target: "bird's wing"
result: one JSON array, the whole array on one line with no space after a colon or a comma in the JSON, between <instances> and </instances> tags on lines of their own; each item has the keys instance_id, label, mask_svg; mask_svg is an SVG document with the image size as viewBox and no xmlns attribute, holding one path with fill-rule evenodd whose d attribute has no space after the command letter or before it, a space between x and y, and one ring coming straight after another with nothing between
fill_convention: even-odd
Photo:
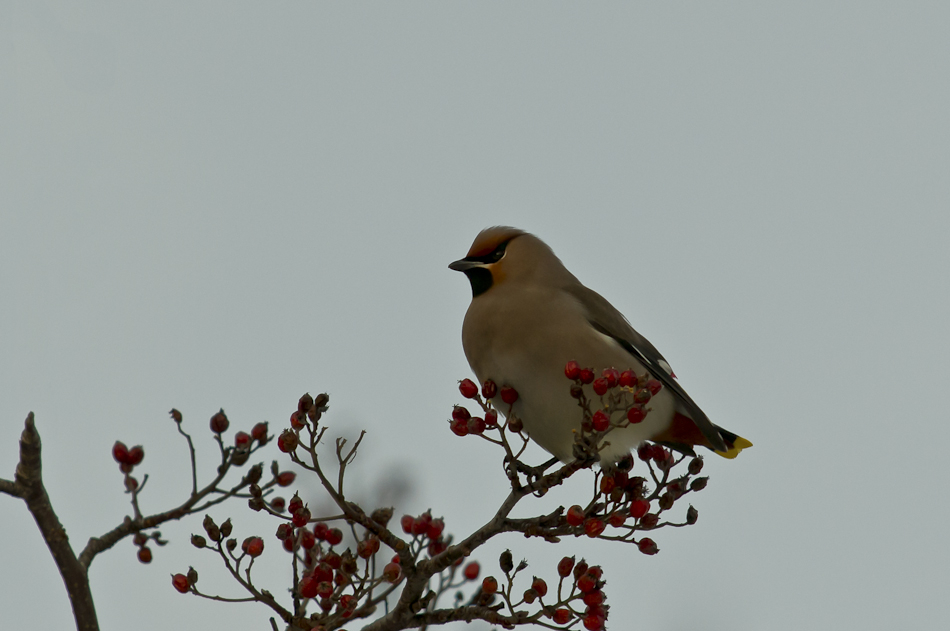
<instances>
[{"instance_id":1,"label":"bird's wing","mask_svg":"<svg viewBox=\"0 0 950 631\"><path fill-rule=\"evenodd\" d=\"M672 376L672 371L670 365L654 346L634 329L622 314L598 293L578 283L566 288L567 292L577 299L586 311L589 323L599 332L615 340L636 359L666 388L670 391L716 450L725 451L727 447L717 428Z\"/></svg>"}]
</instances>

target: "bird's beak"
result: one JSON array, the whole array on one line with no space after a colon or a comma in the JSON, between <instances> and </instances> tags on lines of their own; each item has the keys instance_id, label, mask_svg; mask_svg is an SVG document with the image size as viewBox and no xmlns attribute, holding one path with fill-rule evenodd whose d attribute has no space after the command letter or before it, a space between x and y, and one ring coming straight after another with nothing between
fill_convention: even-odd
<instances>
[{"instance_id":1,"label":"bird's beak","mask_svg":"<svg viewBox=\"0 0 950 631\"><path fill-rule=\"evenodd\" d=\"M470 269L483 266L484 264L480 262L463 259L460 259L449 264L448 268L452 270L457 271L464 272Z\"/></svg>"}]
</instances>

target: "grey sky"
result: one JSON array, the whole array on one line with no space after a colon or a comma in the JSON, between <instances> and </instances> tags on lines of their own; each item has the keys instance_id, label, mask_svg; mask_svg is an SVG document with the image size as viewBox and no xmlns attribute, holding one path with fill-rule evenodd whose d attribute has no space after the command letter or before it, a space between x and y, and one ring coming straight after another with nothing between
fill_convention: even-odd
<instances>
[{"instance_id":1,"label":"grey sky","mask_svg":"<svg viewBox=\"0 0 950 631\"><path fill-rule=\"evenodd\" d=\"M186 453L166 413L174 405L201 438L211 414L223 405L237 430L264 419L279 429L304 391L330 391L332 430L369 432L353 484L403 469L417 487L404 509L445 514L448 530L464 534L487 519L505 490L497 455L480 441L457 439L445 426L458 379L469 375L458 336L470 293L464 277L447 269L484 226L504 222L539 234L581 280L605 296L668 357L681 381L712 419L756 443L736 461L707 458L710 487L692 501L701 515L696 527L658 532L656 558L602 542L566 541L556 548L511 537L479 555L492 568L505 545L528 558L533 572L551 578L561 553L578 554L605 566L613 630L944 629L950 616L946 446L950 246L950 7L937 3L374 3L3 3L0 20L0 474L11 478L23 419L33 409L43 438L47 487L75 546L117 524L129 510L109 448L116 439L145 445L146 511L164 508L188 490ZM92 578L102 628L266 629L265 609L203 602L173 592L167 575L196 565L204 589L239 595L215 563L186 544L199 519L161 529L172 542L141 567L129 541L95 561ZM70 628L72 619L64 589L28 512L12 498L0 497L0 627ZM241 537L259 527L277 567L275 526L230 509ZM572 504L584 485L566 489L542 505Z\"/></svg>"}]
</instances>

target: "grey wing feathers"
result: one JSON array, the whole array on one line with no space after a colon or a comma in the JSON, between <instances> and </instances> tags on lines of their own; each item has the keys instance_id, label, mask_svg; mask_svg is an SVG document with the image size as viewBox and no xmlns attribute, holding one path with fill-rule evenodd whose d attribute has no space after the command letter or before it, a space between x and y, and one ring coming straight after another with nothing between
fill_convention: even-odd
<instances>
[{"instance_id":1,"label":"grey wing feathers","mask_svg":"<svg viewBox=\"0 0 950 631\"><path fill-rule=\"evenodd\" d=\"M612 338L632 355L666 388L673 394L715 449L725 451L727 447L717 428L672 376L668 372L669 365L656 348L645 338L634 330L625 317L598 293L578 283L567 289L581 304L587 311L589 322L596 330Z\"/></svg>"}]
</instances>

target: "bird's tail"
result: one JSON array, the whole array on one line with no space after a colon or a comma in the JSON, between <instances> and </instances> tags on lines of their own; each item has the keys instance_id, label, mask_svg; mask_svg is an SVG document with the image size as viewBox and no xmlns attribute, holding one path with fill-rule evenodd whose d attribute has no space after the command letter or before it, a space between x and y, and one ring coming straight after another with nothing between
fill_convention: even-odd
<instances>
[{"instance_id":1,"label":"bird's tail","mask_svg":"<svg viewBox=\"0 0 950 631\"><path fill-rule=\"evenodd\" d=\"M716 426L716 428L726 444L728 450L724 451L714 450L716 454L729 459L733 459L744 449L752 446L752 443L748 440L720 427Z\"/></svg>"}]
</instances>

